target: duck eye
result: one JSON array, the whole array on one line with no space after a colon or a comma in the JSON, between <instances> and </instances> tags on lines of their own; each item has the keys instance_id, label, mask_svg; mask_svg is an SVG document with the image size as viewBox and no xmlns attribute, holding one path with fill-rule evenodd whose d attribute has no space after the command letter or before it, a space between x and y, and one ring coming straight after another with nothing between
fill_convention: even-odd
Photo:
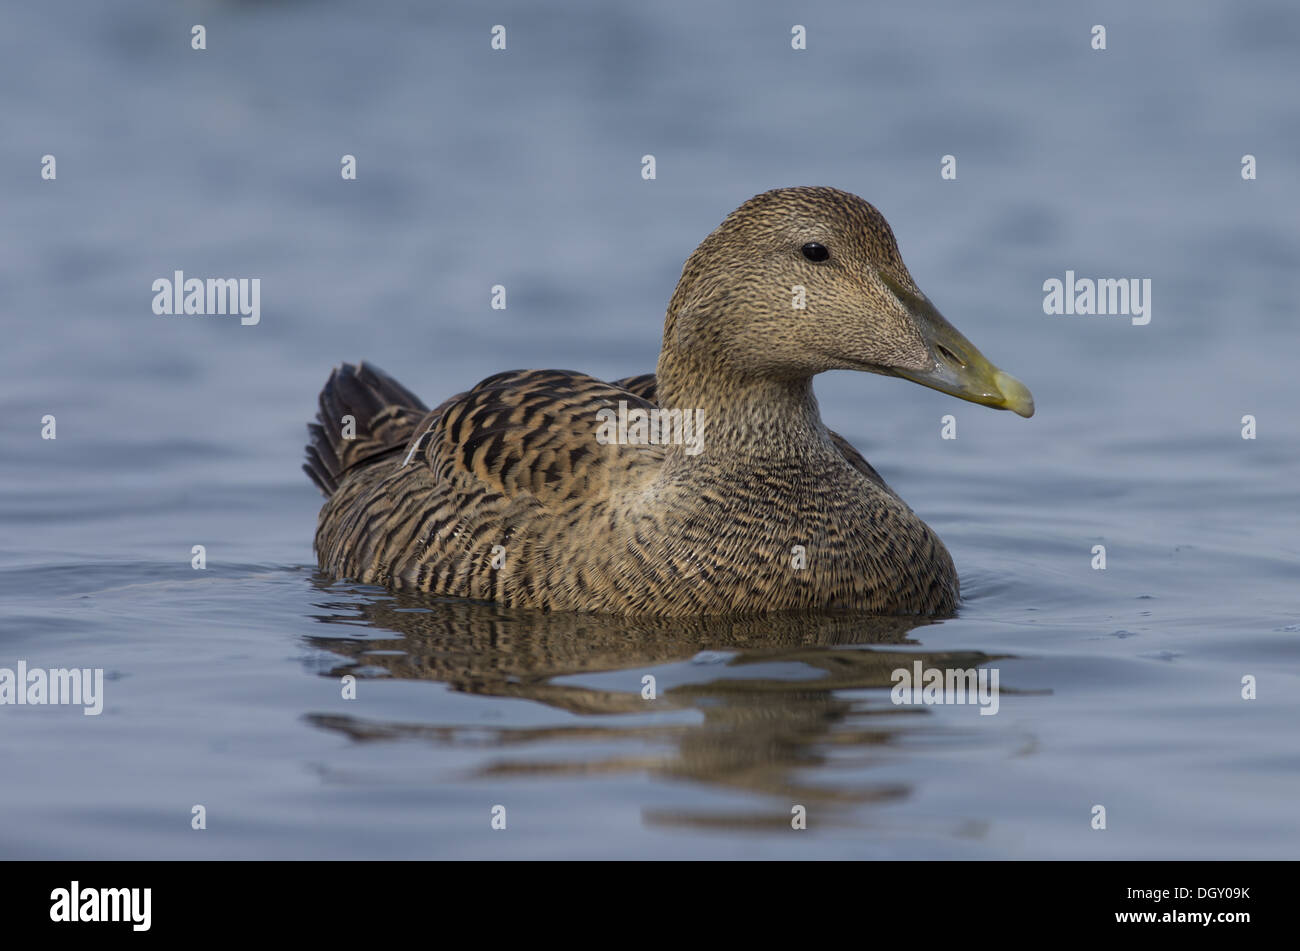
<instances>
[{"instance_id":1,"label":"duck eye","mask_svg":"<svg viewBox=\"0 0 1300 951\"><path fill-rule=\"evenodd\" d=\"M822 244L811 242L804 245L801 250L805 258L813 262L821 262L826 261L829 257L829 252Z\"/></svg>"}]
</instances>

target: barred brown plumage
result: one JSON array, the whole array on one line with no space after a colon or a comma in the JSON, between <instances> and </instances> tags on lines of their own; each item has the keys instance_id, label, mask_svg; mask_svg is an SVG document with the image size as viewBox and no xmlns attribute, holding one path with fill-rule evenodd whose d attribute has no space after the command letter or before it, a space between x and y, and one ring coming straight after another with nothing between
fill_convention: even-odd
<instances>
[{"instance_id":1,"label":"barred brown plumage","mask_svg":"<svg viewBox=\"0 0 1300 951\"><path fill-rule=\"evenodd\" d=\"M357 581L542 609L680 615L850 608L888 614L946 614L958 603L958 576L943 544L848 443L822 423L810 385L813 374L845 367L905 377L976 402L1031 415L1032 399L1020 383L995 368L933 308L908 275L888 225L877 210L854 195L828 188L792 188L757 195L730 215L689 258L669 307L657 373L609 383L572 370L519 370L495 374L430 411L412 393L371 365L342 365L325 385L304 468L328 497L320 515L315 544L323 571ZM677 438L694 419L703 425L696 453ZM346 439L340 428L344 415L355 418L355 435ZM826 250L811 257L800 250L812 241Z\"/></svg>"}]
</instances>

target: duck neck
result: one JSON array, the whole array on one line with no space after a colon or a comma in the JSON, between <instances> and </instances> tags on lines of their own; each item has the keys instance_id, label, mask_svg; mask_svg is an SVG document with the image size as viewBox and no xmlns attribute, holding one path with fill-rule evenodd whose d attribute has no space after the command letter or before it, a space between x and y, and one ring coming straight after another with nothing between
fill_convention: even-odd
<instances>
[{"instance_id":1,"label":"duck neck","mask_svg":"<svg viewBox=\"0 0 1300 951\"><path fill-rule=\"evenodd\" d=\"M731 464L747 468L758 462L814 459L831 447L812 388L811 376L744 376L714 361L664 348L657 367L657 403L662 410L692 412L701 423L702 437L695 453L680 445L669 445L669 460L675 466L702 463L715 470Z\"/></svg>"}]
</instances>

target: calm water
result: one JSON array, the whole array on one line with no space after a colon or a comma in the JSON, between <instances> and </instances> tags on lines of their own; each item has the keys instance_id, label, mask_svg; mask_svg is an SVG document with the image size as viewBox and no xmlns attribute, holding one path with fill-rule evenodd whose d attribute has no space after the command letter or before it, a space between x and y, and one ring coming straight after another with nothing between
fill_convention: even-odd
<instances>
[{"instance_id":1,"label":"calm water","mask_svg":"<svg viewBox=\"0 0 1300 951\"><path fill-rule=\"evenodd\" d=\"M103 667L106 709L0 706L0 855L7 857L1296 857L1300 850L1300 541L1296 301L1300 299L1300 101L1296 97L1300 11L1288 3L1099 5L1085 13L1026 3L1001 19L959 1L889 7L657 3L615 12L596 2L554 11L510 1L485 12L419 3L16 4L0 37L4 124L0 285L6 328L0 354L0 667ZM503 368L560 366L612 378L654 368L665 306L685 255L729 210L757 191L788 184L832 184L864 195L890 217L912 275L960 330L1033 389L1040 412L1028 422L886 378L840 373L818 380L822 410L947 542L963 576L961 616L929 626L861 617L700 623L540 616L463 603L411 601L316 576L311 544L319 498L299 469L306 423L331 365L369 358L433 402ZM262 322L154 316L151 283L174 272L262 279ZM932 666L998 668L1002 693L996 717L966 705L902 709L889 702L890 671L919 657ZM1044 315L1042 282L1070 269L1081 276L1151 278L1152 322ZM1092 23L1108 26L1108 50L1088 49ZM508 26L506 53L488 49L494 23ZM188 48L194 22L208 26L208 50ZM793 22L808 27L808 50L789 49ZM342 154L357 155L358 181L340 180ZM491 285L508 287L508 310L488 308ZM808 830L789 830L791 805L808 808ZM957 156L957 181L939 179L941 155ZM1259 180L1241 180L1242 154L1257 156ZM508 830L490 830L493 805L508 807ZM641 155L656 155L657 180L640 179ZM659 700L640 699L643 675L657 677ZM344 673L359 677L357 700L340 697ZM942 415L956 416L958 439L940 439ZM38 177L45 153L56 155L57 180ZM57 417L57 440L39 438L43 415ZM1094 804L1107 807L1107 830L1089 828ZM193 805L207 807L207 830L190 829ZM1091 568L1093 545L1106 545L1107 570ZM190 568L195 544L207 546L207 569ZM1240 438L1245 414L1257 418L1258 439ZM1244 676L1257 678L1258 699L1241 699Z\"/></svg>"}]
</instances>

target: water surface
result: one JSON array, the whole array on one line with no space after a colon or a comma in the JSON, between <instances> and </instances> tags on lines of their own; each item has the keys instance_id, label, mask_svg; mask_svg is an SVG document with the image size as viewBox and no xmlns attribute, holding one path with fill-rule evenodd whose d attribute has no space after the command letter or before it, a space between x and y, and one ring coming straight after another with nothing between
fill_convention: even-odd
<instances>
[{"instance_id":1,"label":"water surface","mask_svg":"<svg viewBox=\"0 0 1300 951\"><path fill-rule=\"evenodd\" d=\"M1096 5L1086 13L1020 4L999 18L955 0L902 7L658 3L636 8L327 3L67 4L14 7L0 44L5 126L0 272L6 331L0 354L0 665L104 667L105 710L0 707L0 855L7 857L1292 857L1298 853L1300 642L1296 306L1300 296L1300 118L1294 44L1300 13L1285 3ZM369 358L433 402L503 368L558 366L614 378L653 369L665 307L685 255L727 212L758 190L826 183L863 194L890 218L913 277L960 330L1034 390L1039 414L1026 422L893 379L837 372L817 381L823 413L940 534L958 562L965 600L958 617L933 624L858 617L673 622L527 614L484 604L414 600L318 576L310 549L319 497L299 470L306 423L331 365ZM150 284L174 272L262 279L262 322L154 316ZM1152 322L1045 316L1041 283L1065 274L1152 279ZM900 708L889 701L890 671L920 658L929 666L998 669L1001 706ZM488 49L492 24L508 25L507 52ZM1088 49L1094 22L1108 25L1108 50ZM188 48L192 23L208 26L208 50ZM789 49L791 23L808 27L808 50ZM358 181L339 179L341 155L357 155ZM958 157L957 181L939 179L942 155ZM1240 179L1244 153L1257 155L1259 180ZM493 284L509 288L506 311L488 307ZM45 153L58 157L56 182L37 175ZM793 804L807 807L807 831L789 829ZM43 415L57 416L57 440L39 438ZM958 439L939 438L944 414L956 416ZM190 829L193 805L207 807L207 830ZM508 808L506 832L488 825L496 804ZM342 675L358 677L356 700L341 697ZM1242 416L1257 418L1258 439L1241 439ZM640 179L646 153L657 156L657 179ZM1096 804L1107 807L1106 831L1089 826ZM641 699L644 676L656 677L658 700Z\"/></svg>"}]
</instances>

